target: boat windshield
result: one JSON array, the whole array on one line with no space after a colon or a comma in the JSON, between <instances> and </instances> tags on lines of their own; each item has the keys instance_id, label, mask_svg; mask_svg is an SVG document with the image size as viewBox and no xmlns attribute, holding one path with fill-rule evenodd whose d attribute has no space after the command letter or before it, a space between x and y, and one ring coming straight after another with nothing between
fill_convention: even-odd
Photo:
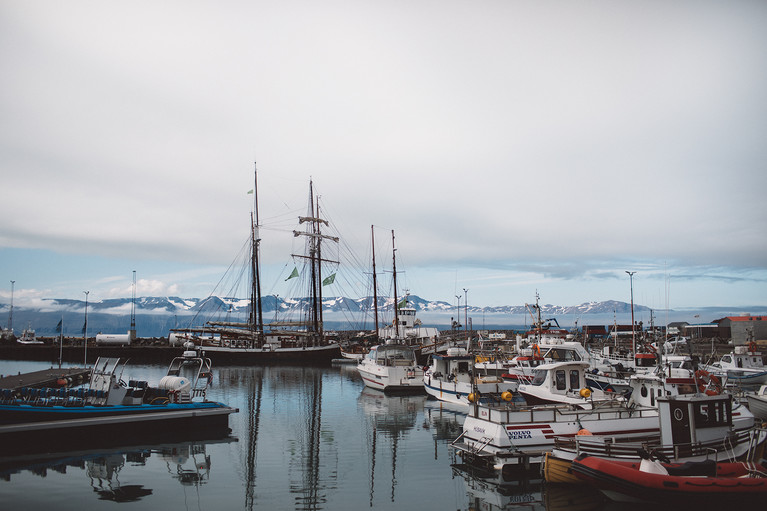
<instances>
[{"instance_id":1,"label":"boat windshield","mask_svg":"<svg viewBox=\"0 0 767 511\"><path fill-rule=\"evenodd\" d=\"M378 357L379 359L383 358L393 360L413 360L413 352L407 348L402 348L387 349L380 351Z\"/></svg>"},{"instance_id":2,"label":"boat windshield","mask_svg":"<svg viewBox=\"0 0 767 511\"><path fill-rule=\"evenodd\" d=\"M539 386L543 384L543 383L546 379L547 371L545 370L535 370L534 372L534 376L532 381L531 384L535 386Z\"/></svg>"}]
</instances>

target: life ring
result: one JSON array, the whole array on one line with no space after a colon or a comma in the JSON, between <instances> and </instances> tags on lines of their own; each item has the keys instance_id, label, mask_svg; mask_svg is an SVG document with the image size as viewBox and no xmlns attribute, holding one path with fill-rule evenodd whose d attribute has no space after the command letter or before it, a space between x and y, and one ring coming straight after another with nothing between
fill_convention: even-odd
<instances>
[{"instance_id":1,"label":"life ring","mask_svg":"<svg viewBox=\"0 0 767 511\"><path fill-rule=\"evenodd\" d=\"M695 372L695 378L698 383L697 387L700 392L710 396L722 394L722 387L719 378L714 374L712 374L705 370L700 369Z\"/></svg>"},{"instance_id":2,"label":"life ring","mask_svg":"<svg viewBox=\"0 0 767 511\"><path fill-rule=\"evenodd\" d=\"M757 342L752 341L748 343L748 348L749 352L754 353L758 351L758 347L756 343Z\"/></svg>"},{"instance_id":3,"label":"life ring","mask_svg":"<svg viewBox=\"0 0 767 511\"><path fill-rule=\"evenodd\" d=\"M534 350L538 358L542 358L540 348L538 344L534 344L533 347Z\"/></svg>"}]
</instances>

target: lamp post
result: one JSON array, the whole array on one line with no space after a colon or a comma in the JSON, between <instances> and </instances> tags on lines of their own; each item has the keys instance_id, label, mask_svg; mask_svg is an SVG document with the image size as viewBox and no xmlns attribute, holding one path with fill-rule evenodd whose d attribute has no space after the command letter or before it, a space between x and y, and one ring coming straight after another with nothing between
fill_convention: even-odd
<instances>
[{"instance_id":1,"label":"lamp post","mask_svg":"<svg viewBox=\"0 0 767 511\"><path fill-rule=\"evenodd\" d=\"M624 271L629 275L630 279L631 291L631 306L632 340L632 349L635 354L636 351L635 329L634 322L634 318L633 295L633 275L637 272Z\"/></svg>"},{"instance_id":2,"label":"lamp post","mask_svg":"<svg viewBox=\"0 0 767 511\"><path fill-rule=\"evenodd\" d=\"M85 321L83 330L84 340L84 366L87 367L87 317L88 299L89 291L84 291L85 297Z\"/></svg>"}]
</instances>

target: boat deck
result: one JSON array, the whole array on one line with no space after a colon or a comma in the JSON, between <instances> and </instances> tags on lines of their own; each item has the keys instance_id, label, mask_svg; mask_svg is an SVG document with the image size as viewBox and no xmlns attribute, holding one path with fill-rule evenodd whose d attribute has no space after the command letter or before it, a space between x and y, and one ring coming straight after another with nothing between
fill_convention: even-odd
<instances>
[{"instance_id":1,"label":"boat deck","mask_svg":"<svg viewBox=\"0 0 767 511\"><path fill-rule=\"evenodd\" d=\"M17 390L23 387L40 388L49 387L58 387L63 386L56 382L61 379L67 379L69 384L78 384L86 381L89 377L91 370L80 368L50 368L43 370L0 377L0 389L4 389Z\"/></svg>"}]
</instances>

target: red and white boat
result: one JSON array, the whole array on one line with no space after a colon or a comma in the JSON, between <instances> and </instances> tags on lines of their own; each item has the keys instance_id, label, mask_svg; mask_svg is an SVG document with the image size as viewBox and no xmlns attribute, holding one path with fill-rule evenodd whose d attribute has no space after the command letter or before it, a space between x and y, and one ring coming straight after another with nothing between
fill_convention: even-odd
<instances>
[{"instance_id":1,"label":"red and white boat","mask_svg":"<svg viewBox=\"0 0 767 511\"><path fill-rule=\"evenodd\" d=\"M763 506L767 495L767 467L754 463L718 463L713 460L672 464L646 459L636 462L611 460L587 455L573 461L572 470L578 478L596 487L612 500L635 502L653 502L667 504L682 504L684 509L712 508L736 504L740 507L751 505Z\"/></svg>"}]
</instances>

